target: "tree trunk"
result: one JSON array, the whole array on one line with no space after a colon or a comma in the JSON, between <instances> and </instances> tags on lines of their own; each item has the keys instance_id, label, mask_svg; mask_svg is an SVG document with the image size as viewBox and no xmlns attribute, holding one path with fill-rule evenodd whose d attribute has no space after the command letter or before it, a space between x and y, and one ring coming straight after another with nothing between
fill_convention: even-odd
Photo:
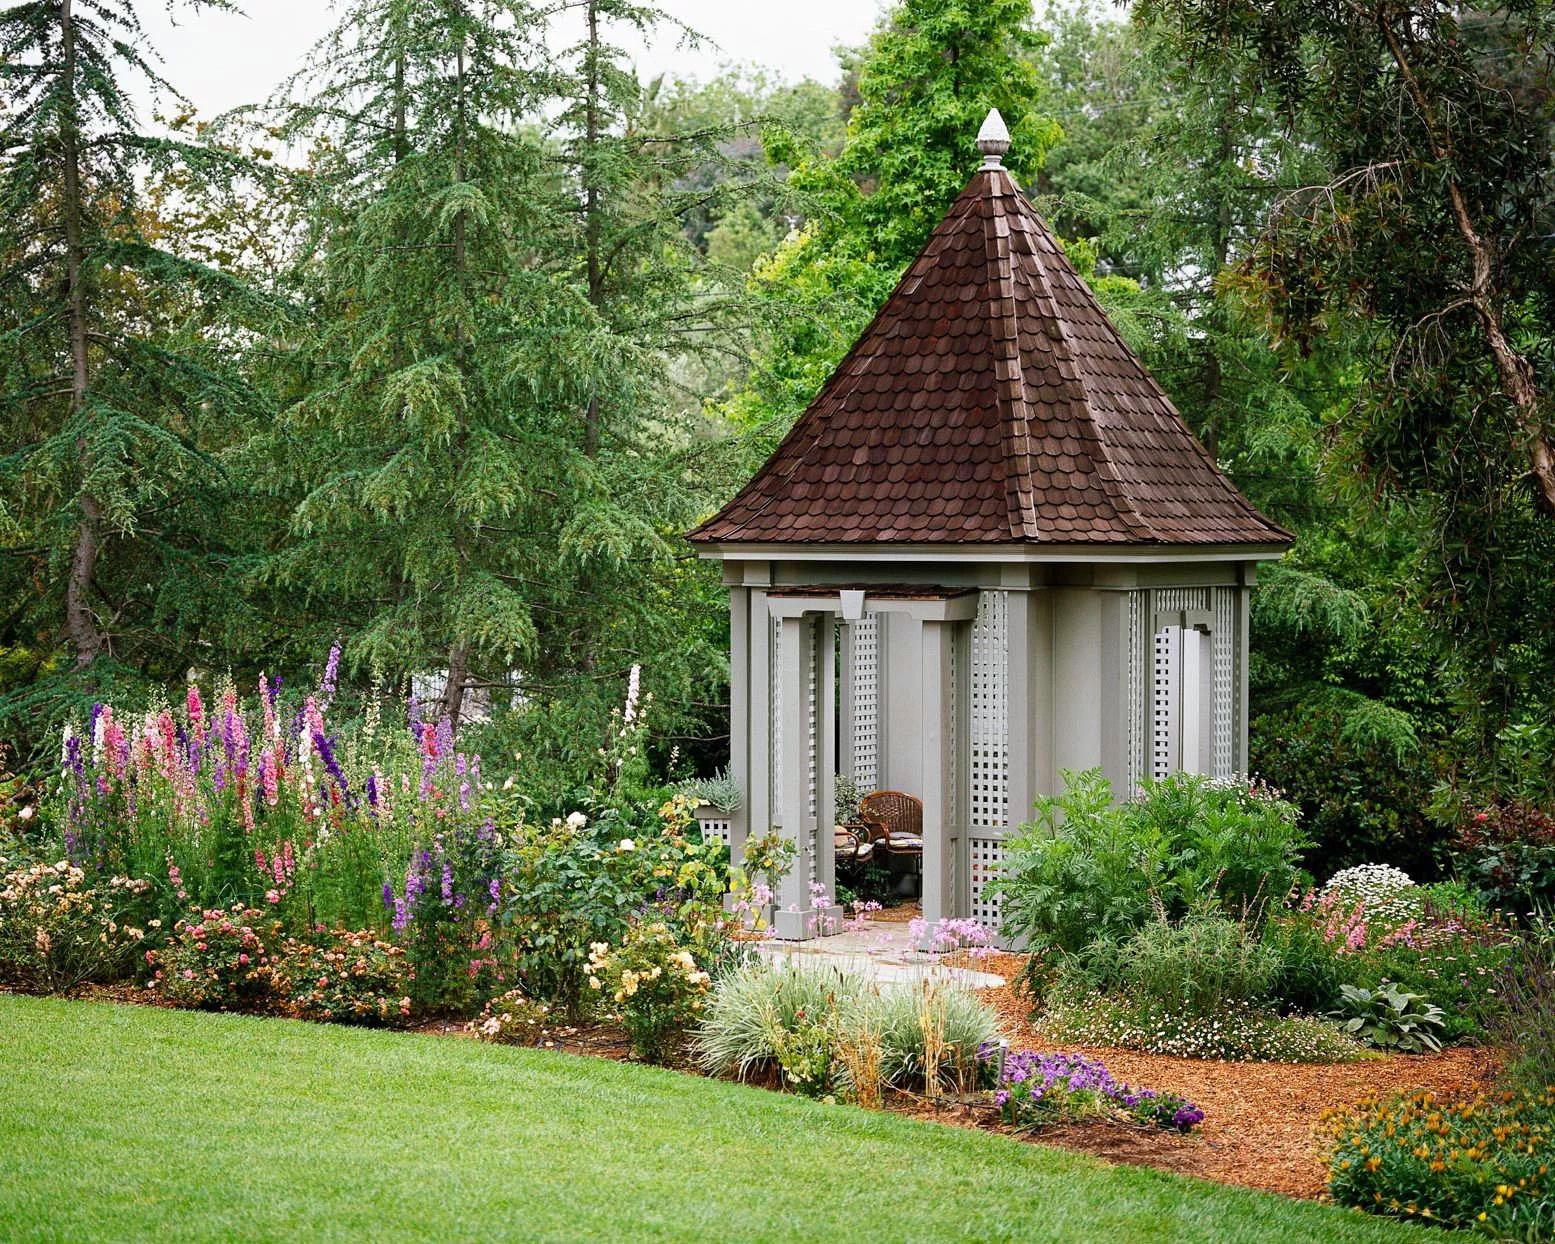
<instances>
[{"instance_id":1,"label":"tree trunk","mask_svg":"<svg viewBox=\"0 0 1555 1244\"><path fill-rule=\"evenodd\" d=\"M598 67L599 47L597 6L590 0L587 13L588 27L586 126L585 157L581 167L585 183L585 236L588 300L593 307L599 308L604 302L603 276L600 255L600 211L599 190L595 180L597 169L595 157L598 142L600 85ZM585 454L591 457L598 453L601 438L599 402L597 396L591 396L586 409L585 436Z\"/></svg>"},{"instance_id":2,"label":"tree trunk","mask_svg":"<svg viewBox=\"0 0 1555 1244\"><path fill-rule=\"evenodd\" d=\"M440 716L447 719L454 730L458 729L469 672L470 647L466 644L456 643L451 648L448 661L448 674L440 706Z\"/></svg>"},{"instance_id":3,"label":"tree trunk","mask_svg":"<svg viewBox=\"0 0 1555 1244\"><path fill-rule=\"evenodd\" d=\"M63 218L66 247L69 339L72 359L71 411L78 417L85 408L89 381L87 333L87 299L83 273L82 206L79 160L79 119L76 102L76 54L71 0L60 0L59 10L65 107L62 115L61 150L63 181ZM91 665L105 649L105 640L89 603L92 578L100 551L99 530L101 510L83 482L89 474L85 434L78 435L76 446L83 485L77 499L80 511L75 548L66 585L66 626L79 669Z\"/></svg>"},{"instance_id":4,"label":"tree trunk","mask_svg":"<svg viewBox=\"0 0 1555 1244\"><path fill-rule=\"evenodd\" d=\"M1555 448L1546 434L1534 370L1528 359L1511 344L1505 334L1496 282L1496 256L1493 243L1480 235L1467 200L1455 176L1449 175L1447 183L1453 217L1472 262L1472 276L1466 299L1486 335L1503 394L1513 405L1515 423L1525 440L1531 477L1537 494L1547 512L1555 515ZM1450 167L1452 150L1450 133L1439 129L1436 116L1410 66L1385 9L1378 13L1377 21L1402 78L1420 114L1434 158Z\"/></svg>"}]
</instances>

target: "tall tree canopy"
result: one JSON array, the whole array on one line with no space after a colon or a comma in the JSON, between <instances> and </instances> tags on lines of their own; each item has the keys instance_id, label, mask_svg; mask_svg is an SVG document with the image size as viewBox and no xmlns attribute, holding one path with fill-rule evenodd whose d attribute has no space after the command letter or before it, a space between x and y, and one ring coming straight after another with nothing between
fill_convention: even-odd
<instances>
[{"instance_id":1,"label":"tall tree canopy","mask_svg":"<svg viewBox=\"0 0 1555 1244\"><path fill-rule=\"evenodd\" d=\"M128 0L17 3L0 11L0 325L0 516L7 639L50 659L63 642L78 669L113 658L170 672L195 655L197 640L221 631L215 606L243 536L222 509L232 484L219 458L264 411L245 373L258 337L277 310L237 278L182 254L142 192L148 179L178 171L187 185L231 179L247 167L228 150L141 131L130 97L137 85L169 98Z\"/></svg>"}]
</instances>

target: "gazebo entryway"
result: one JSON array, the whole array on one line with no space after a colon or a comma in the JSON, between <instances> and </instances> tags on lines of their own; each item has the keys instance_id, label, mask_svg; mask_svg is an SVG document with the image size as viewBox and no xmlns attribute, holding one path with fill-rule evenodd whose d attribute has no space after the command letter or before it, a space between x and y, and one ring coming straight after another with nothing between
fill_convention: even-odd
<instances>
[{"instance_id":1,"label":"gazebo entryway","mask_svg":"<svg viewBox=\"0 0 1555 1244\"><path fill-rule=\"evenodd\" d=\"M848 773L863 789L896 788L923 802L922 913L929 925L949 915L997 925L997 906L986 891L1013 823L1026 818L1036 796L1061 789L1061 770L1100 767L1123 797L1147 774L1236 772L1246 767L1247 604L1258 561L1279 556L1291 537L1251 508L1190 433L1158 385L1127 347L999 160L1009 143L995 112L977 140L986 160L868 328L769 461L727 506L688 535L705 557L721 560L731 596L731 772L743 794L728 830L736 858L749 834L780 828L800 852L777 897L776 934L798 940L840 927L836 908L816 909L816 895L834 895L833 816L835 774Z\"/></svg>"}]
</instances>

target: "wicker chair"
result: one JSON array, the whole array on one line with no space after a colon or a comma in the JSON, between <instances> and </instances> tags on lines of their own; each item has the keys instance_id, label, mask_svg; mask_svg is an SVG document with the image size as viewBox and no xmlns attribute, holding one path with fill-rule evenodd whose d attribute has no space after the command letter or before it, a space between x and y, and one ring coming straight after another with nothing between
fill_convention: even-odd
<instances>
[{"instance_id":1,"label":"wicker chair","mask_svg":"<svg viewBox=\"0 0 1555 1244\"><path fill-rule=\"evenodd\" d=\"M898 791L876 791L864 797L860 804L860 818L871 827L876 850L890 855L921 856L923 848L923 804L915 797Z\"/></svg>"},{"instance_id":2,"label":"wicker chair","mask_svg":"<svg viewBox=\"0 0 1555 1244\"><path fill-rule=\"evenodd\" d=\"M871 826L864 824L839 824L834 827L834 847L836 859L840 861L862 861L872 859L875 853L874 833Z\"/></svg>"}]
</instances>

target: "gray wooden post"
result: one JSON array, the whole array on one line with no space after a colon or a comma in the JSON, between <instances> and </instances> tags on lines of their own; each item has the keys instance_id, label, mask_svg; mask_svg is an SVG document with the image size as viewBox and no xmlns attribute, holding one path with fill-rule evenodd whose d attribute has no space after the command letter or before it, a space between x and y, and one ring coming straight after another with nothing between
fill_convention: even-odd
<instances>
[{"instance_id":1,"label":"gray wooden post","mask_svg":"<svg viewBox=\"0 0 1555 1244\"><path fill-rule=\"evenodd\" d=\"M815 616L816 706L816 807L814 829L814 848L816 852L815 877L830 905L836 894L834 833L835 815L835 786L837 749L836 614L821 613ZM840 931L840 920L836 928L820 930L823 934Z\"/></svg>"},{"instance_id":2,"label":"gray wooden post","mask_svg":"<svg viewBox=\"0 0 1555 1244\"><path fill-rule=\"evenodd\" d=\"M774 826L776 814L773 804L772 773L772 699L771 638L772 622L765 590L751 589L748 617L749 660L748 664L749 732L747 749L748 779L744 801L748 810L744 822L745 835L764 835ZM737 865L741 859L745 840L743 836L737 848L731 843L731 858Z\"/></svg>"},{"instance_id":3,"label":"gray wooden post","mask_svg":"<svg viewBox=\"0 0 1555 1244\"><path fill-rule=\"evenodd\" d=\"M951 834L955 823L955 810L951 805L954 789L954 762L948 744L951 734L951 669L955 624L948 622L925 622L921 624L922 680L920 731L920 766L923 807L922 916L929 929L953 911Z\"/></svg>"},{"instance_id":4,"label":"gray wooden post","mask_svg":"<svg viewBox=\"0 0 1555 1244\"><path fill-rule=\"evenodd\" d=\"M780 882L775 900L773 931L780 939L801 940L841 931L841 909L833 904L816 907L810 888L812 873L819 883L825 874L817 851L831 854L831 810L821 802L835 779L826 776L835 763L825 749L834 739L834 717L823 710L835 708L831 686L834 647L822 635L830 629L831 613L782 618L776 678L782 722L780 788L776 798L783 832L798 847L792 867ZM816 710L816 808L812 813L809 800L809 720L812 707ZM817 830L822 823L827 829L823 837ZM813 707L811 685L813 675L815 690Z\"/></svg>"},{"instance_id":5,"label":"gray wooden post","mask_svg":"<svg viewBox=\"0 0 1555 1244\"><path fill-rule=\"evenodd\" d=\"M750 716L751 648L751 593L746 587L735 585L730 588L730 745L729 775L741 792L740 804L730 818L730 853L732 862L738 863L749 831L752 800L750 753L752 738Z\"/></svg>"}]
</instances>

